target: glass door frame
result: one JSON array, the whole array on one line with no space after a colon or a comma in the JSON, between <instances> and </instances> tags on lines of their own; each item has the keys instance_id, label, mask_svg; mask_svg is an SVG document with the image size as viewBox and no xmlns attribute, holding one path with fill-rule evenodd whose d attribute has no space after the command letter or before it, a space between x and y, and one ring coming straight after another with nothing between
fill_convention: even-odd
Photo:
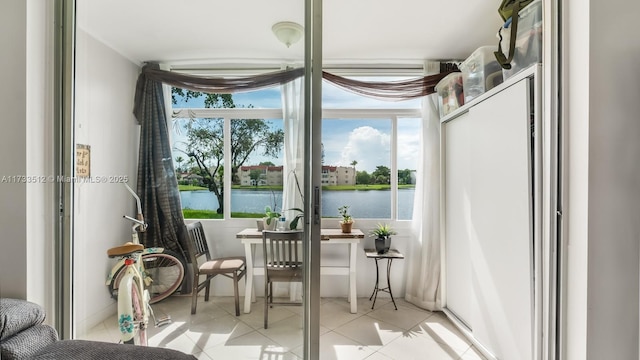
<instances>
[{"instance_id":1,"label":"glass door frame","mask_svg":"<svg viewBox=\"0 0 640 360\"><path fill-rule=\"evenodd\" d=\"M321 177L321 136L322 114L321 88L322 80L322 0L305 0L305 53L304 57L305 75L305 115L304 119L305 131L305 198L312 200L306 202L305 214L312 214L305 218L305 240L303 248L305 262L303 346L305 359L319 359L320 281ZM57 82L56 115L60 132L55 136L58 147L56 170L59 174L71 176L74 172L73 132L74 126L73 112L74 104L75 30L76 0L55 0L56 11L55 20L57 24L56 43L56 78ZM57 284L56 327L63 339L71 339L75 335L73 312L73 289L72 285L73 271L73 183L61 183L56 195L60 205L59 217L56 237L56 280Z\"/></svg>"},{"instance_id":2,"label":"glass door frame","mask_svg":"<svg viewBox=\"0 0 640 360\"><path fill-rule=\"evenodd\" d=\"M305 238L303 249L305 266L304 281L304 305L303 354L305 359L315 360L319 359L320 289L320 235L322 214L321 213L321 178L322 148L321 140L322 120L322 0L305 0L305 44L304 65L305 69L304 92L304 119L304 161L304 197L309 200L305 202L305 222L304 231Z\"/></svg>"}]
</instances>

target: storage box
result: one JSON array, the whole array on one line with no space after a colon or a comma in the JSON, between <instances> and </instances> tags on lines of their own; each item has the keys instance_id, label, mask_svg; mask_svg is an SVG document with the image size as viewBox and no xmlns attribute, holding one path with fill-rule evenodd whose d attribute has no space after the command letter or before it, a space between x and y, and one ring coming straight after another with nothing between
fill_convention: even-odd
<instances>
[{"instance_id":1,"label":"storage box","mask_svg":"<svg viewBox=\"0 0 640 360\"><path fill-rule=\"evenodd\" d=\"M441 80L435 87L437 93L439 98L439 108L440 118L455 110L464 104L464 97L462 75L459 71L448 75Z\"/></svg>"},{"instance_id":2,"label":"storage box","mask_svg":"<svg viewBox=\"0 0 640 360\"><path fill-rule=\"evenodd\" d=\"M495 48L495 46L484 46L475 50L459 67L463 75L463 90L466 103L482 94L486 91L501 83L503 79L502 69L494 54Z\"/></svg>"},{"instance_id":3,"label":"storage box","mask_svg":"<svg viewBox=\"0 0 640 360\"><path fill-rule=\"evenodd\" d=\"M519 17L515 50L511 69L503 69L503 77L505 80L522 70L534 64L542 62L542 0L535 0L519 12ZM501 30L503 36L502 49L506 56L508 54L509 43L507 34L511 31L510 26Z\"/></svg>"}]
</instances>

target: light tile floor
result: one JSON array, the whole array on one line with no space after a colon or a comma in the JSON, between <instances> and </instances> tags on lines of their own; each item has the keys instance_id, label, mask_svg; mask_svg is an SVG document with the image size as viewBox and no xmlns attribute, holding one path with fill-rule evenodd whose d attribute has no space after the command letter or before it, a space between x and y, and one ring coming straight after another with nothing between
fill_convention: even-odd
<instances>
[{"instance_id":1,"label":"light tile floor","mask_svg":"<svg viewBox=\"0 0 640 360\"><path fill-rule=\"evenodd\" d=\"M389 359L474 360L485 359L449 321L443 313L426 311L400 299L395 300L399 310L395 310L389 298L378 298L375 310L371 310L371 302L366 298L358 298L358 314L349 313L349 305L344 298L323 298L321 302L320 329L320 358L352 360L360 359L377 360ZM171 315L172 324L157 328L151 327L148 332L150 346L170 348L193 354L200 360L237 359L268 359L273 360L302 359L303 348L302 337L302 308L280 306L269 309L269 329L263 328L263 303L261 298L253 304L251 313L235 317L233 297L212 297L208 303L199 298L197 314L190 315L190 297L174 296L152 306L157 316ZM107 320L90 330L82 339L119 342L119 334L114 315L113 320Z\"/></svg>"}]
</instances>

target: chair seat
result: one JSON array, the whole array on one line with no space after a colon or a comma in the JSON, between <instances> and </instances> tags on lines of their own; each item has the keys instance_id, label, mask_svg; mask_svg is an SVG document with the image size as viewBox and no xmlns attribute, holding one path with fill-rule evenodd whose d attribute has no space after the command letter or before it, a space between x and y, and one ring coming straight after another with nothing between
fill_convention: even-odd
<instances>
[{"instance_id":1,"label":"chair seat","mask_svg":"<svg viewBox=\"0 0 640 360\"><path fill-rule=\"evenodd\" d=\"M245 257L229 257L225 258L220 258L204 262L203 264L199 266L200 273L207 273L228 272L240 269L244 266L245 262Z\"/></svg>"}]
</instances>

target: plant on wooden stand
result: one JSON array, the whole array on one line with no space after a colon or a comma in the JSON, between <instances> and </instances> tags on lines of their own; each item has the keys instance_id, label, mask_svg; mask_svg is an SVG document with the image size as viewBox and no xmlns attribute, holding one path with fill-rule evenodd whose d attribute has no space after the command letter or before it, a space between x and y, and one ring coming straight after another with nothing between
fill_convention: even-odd
<instances>
[{"instance_id":1,"label":"plant on wooden stand","mask_svg":"<svg viewBox=\"0 0 640 360\"><path fill-rule=\"evenodd\" d=\"M341 222L340 220L341 229L343 233L351 233L352 226L354 222L353 218L352 217L348 212L348 210L350 206L344 205L340 207L339 206L338 210L342 218Z\"/></svg>"},{"instance_id":2,"label":"plant on wooden stand","mask_svg":"<svg viewBox=\"0 0 640 360\"><path fill-rule=\"evenodd\" d=\"M375 244L376 250L379 254L383 254L389 251L391 239L391 235L397 234L388 224L384 224L378 223L376 227L369 232L370 236L375 237Z\"/></svg>"}]
</instances>

